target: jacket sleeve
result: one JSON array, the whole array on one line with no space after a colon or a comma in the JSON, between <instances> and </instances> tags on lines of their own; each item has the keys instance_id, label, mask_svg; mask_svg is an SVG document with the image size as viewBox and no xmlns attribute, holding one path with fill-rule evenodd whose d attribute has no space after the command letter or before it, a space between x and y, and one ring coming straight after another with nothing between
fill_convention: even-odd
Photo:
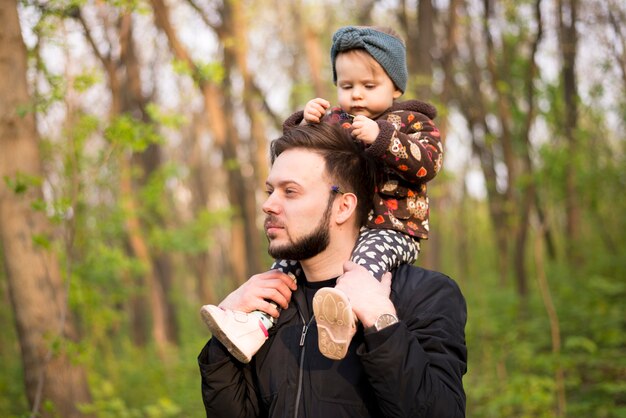
<instances>
[{"instance_id":1,"label":"jacket sleeve","mask_svg":"<svg viewBox=\"0 0 626 418\"><path fill-rule=\"evenodd\" d=\"M199 355L198 360L201 376L201 385L202 397L206 412L207 418L256 417L260 416L258 399L252 379L249 365L240 363L230 356L224 346L215 339L210 339Z\"/></svg>"},{"instance_id":2,"label":"jacket sleeve","mask_svg":"<svg viewBox=\"0 0 626 418\"><path fill-rule=\"evenodd\" d=\"M419 292L397 296L412 289L395 289L396 297L392 294L400 322L377 332L365 335L365 342L358 350L367 375L378 397L379 405L385 416L398 417L465 417L465 395L462 383L462 376L466 372L467 356L464 332L466 317L466 305L458 286L450 279L438 273L428 272L434 278L419 288ZM413 302L405 303L412 298Z\"/></svg>"},{"instance_id":3,"label":"jacket sleeve","mask_svg":"<svg viewBox=\"0 0 626 418\"><path fill-rule=\"evenodd\" d=\"M441 168L443 156L443 147L439 131L432 120L424 113L409 111L391 112L377 121L380 129L380 133L372 145L366 151L380 159L385 165L411 184L425 183L433 179Z\"/></svg>"}]
</instances>

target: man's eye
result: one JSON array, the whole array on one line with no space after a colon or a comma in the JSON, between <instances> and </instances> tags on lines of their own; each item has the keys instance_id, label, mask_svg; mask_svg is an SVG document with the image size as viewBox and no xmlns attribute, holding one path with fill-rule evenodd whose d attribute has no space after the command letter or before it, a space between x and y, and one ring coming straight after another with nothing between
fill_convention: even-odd
<instances>
[{"instance_id":1,"label":"man's eye","mask_svg":"<svg viewBox=\"0 0 626 418\"><path fill-rule=\"evenodd\" d=\"M266 195L270 196L268 195L271 195L273 192L273 190L267 190L265 191Z\"/></svg>"}]
</instances>

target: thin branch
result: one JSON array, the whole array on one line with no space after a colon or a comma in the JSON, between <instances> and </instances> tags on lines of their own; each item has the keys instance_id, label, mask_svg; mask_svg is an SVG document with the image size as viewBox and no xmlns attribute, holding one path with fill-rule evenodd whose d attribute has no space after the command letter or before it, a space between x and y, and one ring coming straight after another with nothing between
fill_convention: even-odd
<instances>
[{"instance_id":1,"label":"thin branch","mask_svg":"<svg viewBox=\"0 0 626 418\"><path fill-rule=\"evenodd\" d=\"M556 417L566 416L566 396L564 378L564 371L560 360L561 348L561 339L559 319L553 300L550 289L545 270L542 245L543 225L539 225L537 236L534 244L537 281L545 308L548 316L550 326L551 336L552 352L556 361L555 374L555 380L557 395L557 400Z\"/></svg>"},{"instance_id":2,"label":"thin branch","mask_svg":"<svg viewBox=\"0 0 626 418\"><path fill-rule=\"evenodd\" d=\"M216 32L220 32L222 29L222 25L217 25L211 22L206 12L199 6L197 4L194 0L186 0L187 4L198 13L202 20L207 26L211 28Z\"/></svg>"},{"instance_id":3,"label":"thin branch","mask_svg":"<svg viewBox=\"0 0 626 418\"><path fill-rule=\"evenodd\" d=\"M276 128L281 130L282 126L282 119L270 106L266 99L267 95L263 92L255 81L251 79L250 82L250 87L254 93L261 101L263 108ZM186 2L192 9L196 11L205 25L215 31L218 37L222 37L224 28L220 25L211 22L206 12L193 0L186 0Z\"/></svg>"},{"instance_id":4,"label":"thin branch","mask_svg":"<svg viewBox=\"0 0 626 418\"><path fill-rule=\"evenodd\" d=\"M113 60L112 59L110 53L105 55L99 49L86 22L83 17L79 9L76 18L84 29L84 34L88 42L91 46L93 51L96 56L101 62L107 71L111 71L114 70Z\"/></svg>"},{"instance_id":5,"label":"thin branch","mask_svg":"<svg viewBox=\"0 0 626 418\"><path fill-rule=\"evenodd\" d=\"M609 46L619 64L623 81L626 86L626 36L622 31L622 27L624 20L626 20L623 16L616 16L613 10L613 8L609 7L608 14L609 21L613 29L621 47L621 55L618 49L616 43L609 42Z\"/></svg>"}]
</instances>

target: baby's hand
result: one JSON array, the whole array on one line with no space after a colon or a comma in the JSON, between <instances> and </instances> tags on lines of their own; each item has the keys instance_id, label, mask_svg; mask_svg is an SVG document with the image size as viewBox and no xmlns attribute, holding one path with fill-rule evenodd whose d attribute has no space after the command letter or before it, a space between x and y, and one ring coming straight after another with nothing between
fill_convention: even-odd
<instances>
[{"instance_id":1,"label":"baby's hand","mask_svg":"<svg viewBox=\"0 0 626 418\"><path fill-rule=\"evenodd\" d=\"M371 144L375 141L379 134L380 129L377 123L373 120L363 115L356 115L352 123L352 136L358 139L366 144Z\"/></svg>"},{"instance_id":2,"label":"baby's hand","mask_svg":"<svg viewBox=\"0 0 626 418\"><path fill-rule=\"evenodd\" d=\"M304 120L309 123L319 123L324 115L326 111L330 106L330 104L327 100L320 98L316 98L307 102L304 108Z\"/></svg>"}]
</instances>

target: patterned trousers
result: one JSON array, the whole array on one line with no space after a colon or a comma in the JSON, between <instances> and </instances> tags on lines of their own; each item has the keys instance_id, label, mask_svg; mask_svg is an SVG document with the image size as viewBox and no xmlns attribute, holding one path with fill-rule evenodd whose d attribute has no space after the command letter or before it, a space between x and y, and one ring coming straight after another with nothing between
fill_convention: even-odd
<instances>
[{"instance_id":1,"label":"patterned trousers","mask_svg":"<svg viewBox=\"0 0 626 418\"><path fill-rule=\"evenodd\" d=\"M417 260L420 250L420 244L419 239L411 237L398 231L386 229L374 229L362 228L362 229L352 254L351 260L357 264L363 266L375 277L380 280L384 273L397 267L401 264L412 264ZM276 260L271 267L273 269L278 269L286 273L293 273L296 277L300 277L302 273L302 269L297 261L289 260Z\"/></svg>"}]
</instances>

